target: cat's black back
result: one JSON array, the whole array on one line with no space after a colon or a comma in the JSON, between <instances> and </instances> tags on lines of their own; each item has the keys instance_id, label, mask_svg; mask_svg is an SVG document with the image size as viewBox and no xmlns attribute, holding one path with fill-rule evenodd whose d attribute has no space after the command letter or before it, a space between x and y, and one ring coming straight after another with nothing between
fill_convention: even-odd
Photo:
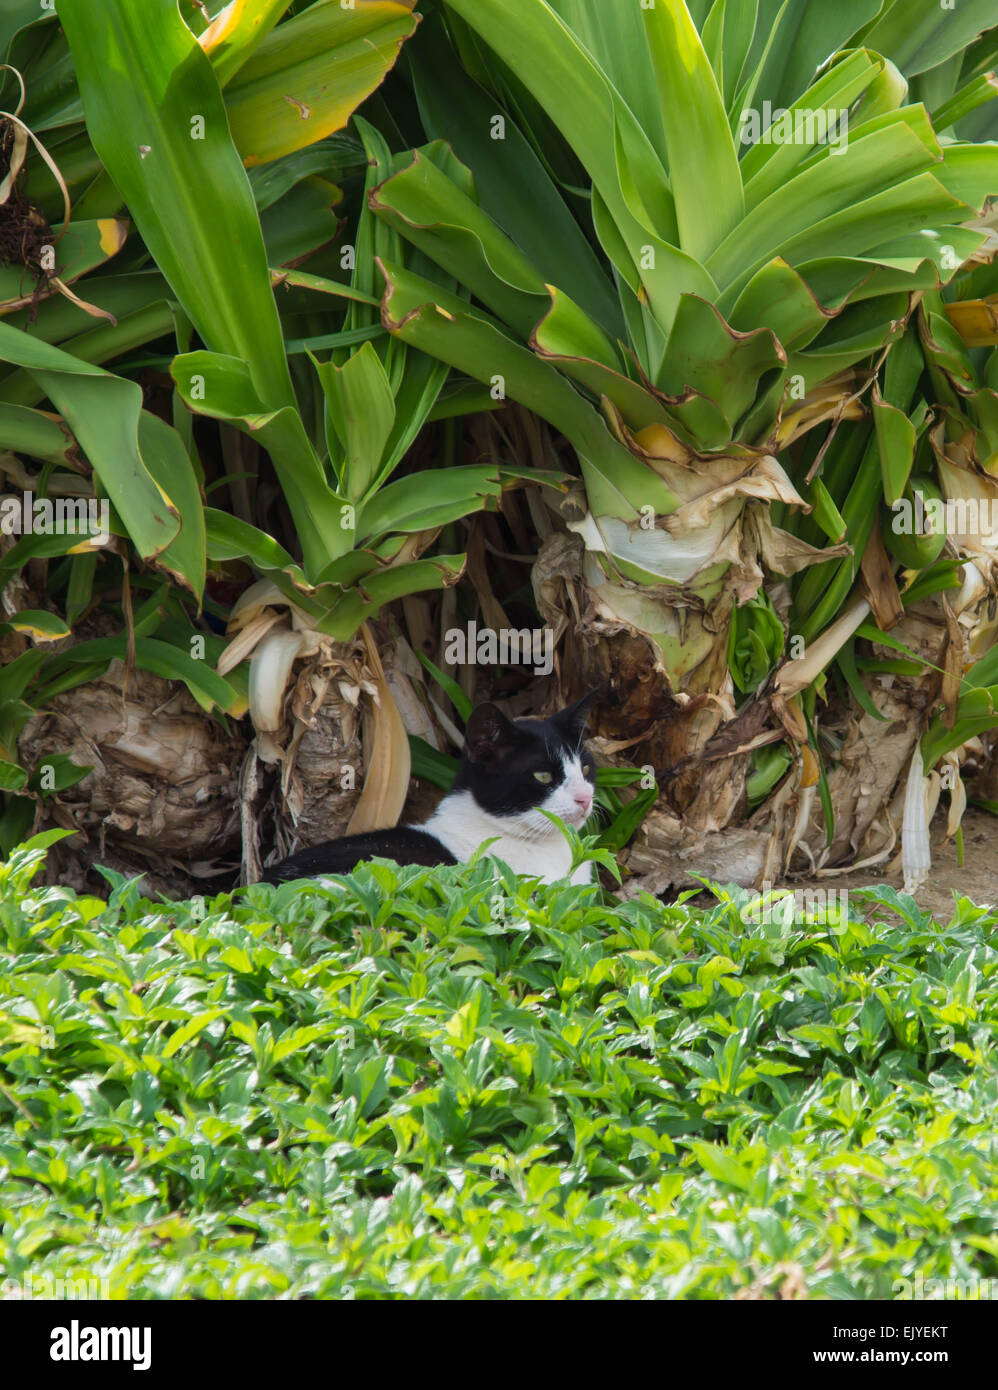
<instances>
[{"instance_id":1,"label":"cat's black back","mask_svg":"<svg viewBox=\"0 0 998 1390\"><path fill-rule=\"evenodd\" d=\"M375 857L390 859L402 865L453 865L458 861L435 837L417 828L400 826L390 829L378 830L332 840L303 850L264 871L262 881L275 884L283 881L324 875L349 873L360 863Z\"/></svg>"}]
</instances>

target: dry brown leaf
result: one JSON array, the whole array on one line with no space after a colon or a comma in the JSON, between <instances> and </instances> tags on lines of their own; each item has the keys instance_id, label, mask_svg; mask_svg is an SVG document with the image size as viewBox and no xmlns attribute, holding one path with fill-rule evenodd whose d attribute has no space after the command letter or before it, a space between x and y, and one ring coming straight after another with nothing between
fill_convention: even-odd
<instances>
[{"instance_id":1,"label":"dry brown leaf","mask_svg":"<svg viewBox=\"0 0 998 1390\"><path fill-rule=\"evenodd\" d=\"M887 553L879 527L874 524L861 563L861 573L864 593L870 604L871 612L879 630L885 632L893 628L904 617L904 609L894 575L894 566Z\"/></svg>"},{"instance_id":2,"label":"dry brown leaf","mask_svg":"<svg viewBox=\"0 0 998 1390\"><path fill-rule=\"evenodd\" d=\"M368 768L362 793L347 828L348 835L396 825L408 793L411 769L410 749L404 724L387 683L377 646L368 623L364 623L360 631L377 692L377 701L369 713L365 711L364 743L368 753Z\"/></svg>"}]
</instances>

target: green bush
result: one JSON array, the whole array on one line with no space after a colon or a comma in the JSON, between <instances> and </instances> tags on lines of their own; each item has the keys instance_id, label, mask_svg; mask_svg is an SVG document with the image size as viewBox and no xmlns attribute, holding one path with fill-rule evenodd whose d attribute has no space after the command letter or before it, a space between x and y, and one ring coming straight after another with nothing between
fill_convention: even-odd
<instances>
[{"instance_id":1,"label":"green bush","mask_svg":"<svg viewBox=\"0 0 998 1390\"><path fill-rule=\"evenodd\" d=\"M803 1293L819 1298L889 1298L896 1278L998 1276L994 1116L998 1106L996 913L960 899L945 926L886 888L853 895L852 915L797 924L743 922L745 895L716 889L716 904L605 901L600 887L533 886L490 863L433 872L375 864L332 886L290 884L179 904L144 901L134 883L118 881L108 902L29 884L45 854L38 845L18 850L0 870L0 1244L7 1278L107 1278L112 1297L706 1297Z\"/></svg>"}]
</instances>

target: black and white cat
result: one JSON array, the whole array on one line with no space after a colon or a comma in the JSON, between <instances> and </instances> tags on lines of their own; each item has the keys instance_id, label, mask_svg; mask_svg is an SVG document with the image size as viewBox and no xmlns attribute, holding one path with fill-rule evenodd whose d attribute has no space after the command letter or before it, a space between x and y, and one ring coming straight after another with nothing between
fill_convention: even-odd
<instances>
[{"instance_id":1,"label":"black and white cat","mask_svg":"<svg viewBox=\"0 0 998 1390\"><path fill-rule=\"evenodd\" d=\"M465 733L465 748L454 786L424 826L404 826L340 838L302 851L265 870L264 881L271 882L349 872L360 862L378 856L403 864L438 865L467 861L483 841L498 837L487 852L506 862L516 872L553 882L568 875L572 858L565 835L540 812L549 811L579 830L592 812L596 768L583 742L587 713L600 691L593 691L575 704L546 719L508 719L494 704L481 704L470 714ZM571 875L573 883L591 882L593 865L585 863Z\"/></svg>"}]
</instances>

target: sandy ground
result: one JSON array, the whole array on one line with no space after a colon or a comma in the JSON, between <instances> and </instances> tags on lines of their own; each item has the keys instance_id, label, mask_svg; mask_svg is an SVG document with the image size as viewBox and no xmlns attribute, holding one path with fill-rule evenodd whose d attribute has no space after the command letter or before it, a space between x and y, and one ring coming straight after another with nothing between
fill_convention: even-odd
<instances>
[{"instance_id":1,"label":"sandy ground","mask_svg":"<svg viewBox=\"0 0 998 1390\"><path fill-rule=\"evenodd\" d=\"M998 817L971 807L965 814L963 820L964 862L959 866L955 841L944 842L945 817L937 815L931 828L932 866L929 878L914 896L921 907L946 922L952 914L955 893L969 898L979 906L998 904ZM900 891L903 886L901 874L889 875L880 868L816 880L812 882L795 880L787 885L794 888L855 889L885 882Z\"/></svg>"}]
</instances>

